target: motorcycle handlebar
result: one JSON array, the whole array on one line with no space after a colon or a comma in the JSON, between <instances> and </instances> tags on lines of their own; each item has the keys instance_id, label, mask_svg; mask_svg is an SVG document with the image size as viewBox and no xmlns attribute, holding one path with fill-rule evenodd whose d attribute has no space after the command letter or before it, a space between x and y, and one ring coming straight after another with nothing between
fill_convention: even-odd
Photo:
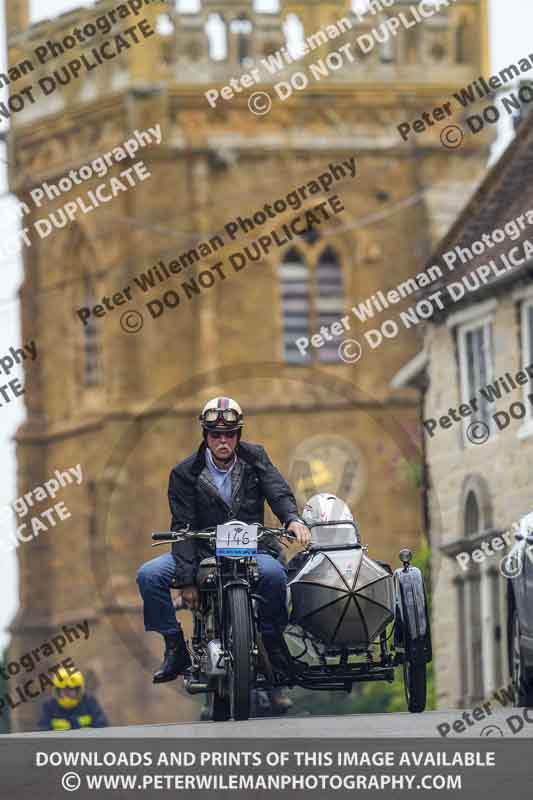
<instances>
[{"instance_id":1,"label":"motorcycle handlebar","mask_svg":"<svg viewBox=\"0 0 533 800\"><path fill-rule=\"evenodd\" d=\"M152 533L151 537L153 541L169 541L173 539L174 537L174 532L157 533L156 531L156 533Z\"/></svg>"},{"instance_id":2,"label":"motorcycle handlebar","mask_svg":"<svg viewBox=\"0 0 533 800\"><path fill-rule=\"evenodd\" d=\"M217 529L208 529L206 530L193 531L187 530L173 531L157 533L152 533L152 541L157 542L166 542L170 543L182 540L183 537L210 539L215 535ZM258 539L262 538L262 536L269 533L274 535L283 536L292 539L296 539L295 535L291 532L280 528L271 528L258 525Z\"/></svg>"}]
</instances>

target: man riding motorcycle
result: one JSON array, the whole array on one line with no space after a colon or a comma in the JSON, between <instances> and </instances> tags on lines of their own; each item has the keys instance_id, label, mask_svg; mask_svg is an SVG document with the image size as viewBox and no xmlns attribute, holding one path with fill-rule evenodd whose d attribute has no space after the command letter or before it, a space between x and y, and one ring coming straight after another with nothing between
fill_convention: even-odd
<instances>
[{"instance_id":1,"label":"man riding motorcycle","mask_svg":"<svg viewBox=\"0 0 533 800\"><path fill-rule=\"evenodd\" d=\"M311 541L309 531L299 516L296 502L290 487L270 459L262 446L241 441L243 414L239 404L227 397L215 397L205 405L199 417L203 432L203 442L197 451L173 468L170 475L168 493L171 516L171 529L175 531L188 526L193 530L213 527L235 518L246 523L263 523L265 499L283 525L294 534L299 544L306 545ZM200 560L210 555L210 550L191 540L172 544L172 552L145 563L138 572L137 581L144 603L145 630L162 633L165 641L165 651L162 665L153 676L154 684L173 680L186 671L191 662L182 631L177 620L170 593L171 585L178 587L188 607L194 610L200 601L195 577ZM256 557L259 577L255 592L263 598L259 605L259 627L265 647L273 666L281 670L287 667L286 648L282 635L287 622L286 594L287 574L281 563L262 547Z\"/></svg>"}]
</instances>

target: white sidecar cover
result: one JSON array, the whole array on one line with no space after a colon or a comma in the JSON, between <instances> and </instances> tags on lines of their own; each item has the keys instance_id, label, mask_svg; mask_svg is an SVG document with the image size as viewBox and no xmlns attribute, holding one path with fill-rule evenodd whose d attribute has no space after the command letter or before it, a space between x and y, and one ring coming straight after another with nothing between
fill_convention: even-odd
<instances>
[{"instance_id":1,"label":"white sidecar cover","mask_svg":"<svg viewBox=\"0 0 533 800\"><path fill-rule=\"evenodd\" d=\"M392 575L378 564L367 557L359 547L342 550L319 551L313 554L289 585L291 594L291 623L299 626L328 646L341 646L364 647L372 643L394 618L395 603Z\"/></svg>"}]
</instances>

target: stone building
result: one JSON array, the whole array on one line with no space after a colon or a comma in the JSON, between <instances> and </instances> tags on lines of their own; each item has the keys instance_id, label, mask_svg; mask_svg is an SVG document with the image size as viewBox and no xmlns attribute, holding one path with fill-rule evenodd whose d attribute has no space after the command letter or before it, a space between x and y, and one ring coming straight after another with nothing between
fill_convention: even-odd
<instances>
[{"instance_id":1,"label":"stone building","mask_svg":"<svg viewBox=\"0 0 533 800\"><path fill-rule=\"evenodd\" d=\"M532 509L531 489L533 445L532 381L533 369L533 197L529 180L533 169L533 119L526 115L515 138L433 254L431 264L441 264L443 277L424 290L425 296L441 291L442 310L437 310L425 329L423 351L396 377L395 386L415 385L424 390L425 449L430 486L430 540L432 556L436 682L439 707L471 707L509 683L507 636L508 597L500 563L514 541L512 524Z\"/></svg>"},{"instance_id":2,"label":"stone building","mask_svg":"<svg viewBox=\"0 0 533 800\"><path fill-rule=\"evenodd\" d=\"M434 108L488 68L486 1L461 0L363 54L354 46L355 59L323 76L282 103L273 85L313 65L385 20L382 16L355 17L347 0L282 3L279 13L257 13L249 0L205 1L198 12L183 14L170 3L148 2L142 10L145 27L118 49L116 34L142 19L116 15L112 26L94 24L120 5L106 0L30 26L27 0L5 3L10 67L31 62L31 73L11 73L10 187L24 206L24 280L20 291L23 341L36 340L40 355L26 375L27 422L17 432L19 495L33 489L58 470L82 464L83 484L63 489L71 520L19 547L21 607L12 626L11 654L27 652L69 622L90 621L90 640L69 646L69 655L98 679L101 700L115 724L193 719L198 706L175 685L153 688L150 675L161 651L158 636L144 635L134 573L151 554L149 532L168 527L166 486L169 468L199 442L194 419L206 398L220 391L238 397L247 415L246 438L266 443L272 457L294 484L300 502L313 490L338 491L352 506L376 557L395 561L400 545L416 546L422 529L421 490L410 477L409 465L418 461L417 401L409 390L391 392L388 379L418 350L415 331L405 332L379 354L365 353L360 361L339 360L339 332L303 356L295 343L346 316L355 339L360 327L350 307L422 270L431 249L479 181L489 152L490 134L480 134L452 153L441 145L438 124L405 143L396 126ZM105 155L137 133L160 125L162 141L144 145L126 165L142 160L151 175L107 202L100 187L125 168L114 160L109 173L70 187L64 176ZM237 269L228 256L337 194L345 209L293 241L278 245ZM328 173L337 176L328 193L304 197L301 209L288 208L231 241L226 226ZM345 18L351 25L341 38L314 39L307 56L271 75L260 59L284 47L284 22L288 17L306 39ZM253 69L260 69L260 82L211 108L204 94ZM19 730L35 726L37 701L20 704L13 716ZM264 115L250 113L248 102L254 89L269 93L273 109ZM151 267L155 286L144 294L136 280ZM334 166L352 158L357 166L354 179ZM390 6L388 16L408 9L406 1ZM49 189L37 205L35 191L46 182ZM63 181L60 195L49 188ZM86 30L84 42L72 33Z\"/></svg>"}]
</instances>

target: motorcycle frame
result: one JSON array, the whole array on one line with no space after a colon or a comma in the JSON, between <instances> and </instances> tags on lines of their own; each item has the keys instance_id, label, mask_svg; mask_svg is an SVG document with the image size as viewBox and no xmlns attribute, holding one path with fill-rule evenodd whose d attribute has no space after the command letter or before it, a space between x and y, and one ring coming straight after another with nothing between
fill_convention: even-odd
<instances>
[{"instance_id":1,"label":"motorcycle frame","mask_svg":"<svg viewBox=\"0 0 533 800\"><path fill-rule=\"evenodd\" d=\"M215 566L216 582L213 587L199 589L200 597L200 609L194 612L194 623L192 643L193 657L197 665L196 669L201 674L201 658L203 654L202 644L207 644L206 627L206 619L211 613L214 621L214 638L219 639L223 648L216 667L221 667L220 660L224 662L224 675L213 677L203 675L207 680L195 683L189 682L189 691L194 688L194 693L214 691L217 682L224 682L228 675L228 665L231 658L228 646L227 615L227 591L234 586L244 586L247 590L252 628L252 647L250 656L255 664L258 652L256 622L252 600L259 598L251 593L253 588L258 579L257 566L254 556L242 556L236 557L215 555ZM224 695L227 690L224 685Z\"/></svg>"}]
</instances>

